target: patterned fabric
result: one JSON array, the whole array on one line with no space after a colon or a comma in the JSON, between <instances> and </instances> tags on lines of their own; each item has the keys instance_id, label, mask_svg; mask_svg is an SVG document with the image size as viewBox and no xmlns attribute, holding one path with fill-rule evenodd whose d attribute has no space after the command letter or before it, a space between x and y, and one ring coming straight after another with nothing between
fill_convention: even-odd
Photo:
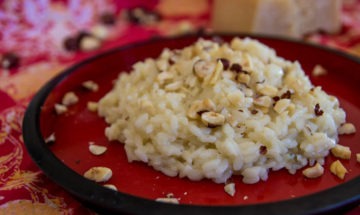
<instances>
[{"instance_id":1,"label":"patterned fabric","mask_svg":"<svg viewBox=\"0 0 360 215\"><path fill-rule=\"evenodd\" d=\"M134 0L130 1L116 0L96 1L82 0L4 0L0 2L0 58L10 52L16 53L20 60L20 64L11 69L0 68L0 214L31 214L96 214L84 207L68 193L48 179L35 164L31 159L24 146L21 129L22 119L27 105L33 96L41 86L65 68L86 58L114 47L143 40L160 35L175 35L202 29L209 29L209 20L212 0L185 0L179 5L176 0ZM342 20L343 26L341 33L335 35L315 34L307 36L306 40L337 48L356 55L360 55L360 0L347 0L343 10ZM70 52L64 49L64 40L76 34L80 31L91 31L98 25L106 25L107 35L97 50L86 52ZM150 17L133 16L131 8L141 6L148 15L153 16L151 22L146 21ZM108 20L99 21L104 13L115 14L115 24ZM348 214L360 214L358 207Z\"/></svg>"}]
</instances>

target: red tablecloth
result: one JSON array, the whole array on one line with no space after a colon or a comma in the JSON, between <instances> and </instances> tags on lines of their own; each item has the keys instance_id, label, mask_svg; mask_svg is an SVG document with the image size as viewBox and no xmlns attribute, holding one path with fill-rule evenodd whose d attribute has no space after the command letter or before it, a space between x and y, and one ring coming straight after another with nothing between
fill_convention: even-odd
<instances>
[{"instance_id":1,"label":"red tablecloth","mask_svg":"<svg viewBox=\"0 0 360 215\"><path fill-rule=\"evenodd\" d=\"M117 0L104 0L100 1L80 0L0 0L0 57L9 52L15 53L19 56L20 64L11 69L0 68L0 214L95 214L87 209L60 187L48 179L35 164L31 159L23 144L21 128L22 120L27 105L36 91L46 82L67 67L86 58L114 47L150 38L159 35L174 35L201 29L209 29L209 22L211 6L211 0L183 0L180 5L177 0L150 0L146 1L136 0L127 1ZM341 33L334 35L320 34L312 34L304 39L336 48L360 56L360 0L345 0L342 16L343 27ZM73 52L66 51L63 46L64 39L77 34L81 30L91 31L95 26L102 25L99 20L102 15L109 12L117 15L115 24L107 26L108 33L99 49L88 52L77 51ZM136 6L142 6L152 11L157 11L161 14L161 18L152 23L142 23L138 18L126 19L123 12ZM360 209L356 208L348 214L360 214Z\"/></svg>"}]
</instances>

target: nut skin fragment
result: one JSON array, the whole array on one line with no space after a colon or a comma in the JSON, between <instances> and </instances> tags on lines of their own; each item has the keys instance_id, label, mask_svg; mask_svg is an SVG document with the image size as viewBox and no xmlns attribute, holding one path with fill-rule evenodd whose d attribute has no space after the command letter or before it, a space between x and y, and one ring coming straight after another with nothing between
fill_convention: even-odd
<instances>
[{"instance_id":1,"label":"nut skin fragment","mask_svg":"<svg viewBox=\"0 0 360 215\"><path fill-rule=\"evenodd\" d=\"M235 185L234 183L230 183L224 186L224 191L228 194L233 197L234 196L236 191L235 189Z\"/></svg>"},{"instance_id":2,"label":"nut skin fragment","mask_svg":"<svg viewBox=\"0 0 360 215\"><path fill-rule=\"evenodd\" d=\"M74 92L69 92L65 94L62 100L62 104L66 106L69 106L75 104L79 101L79 99Z\"/></svg>"},{"instance_id":3,"label":"nut skin fragment","mask_svg":"<svg viewBox=\"0 0 360 215\"><path fill-rule=\"evenodd\" d=\"M68 111L68 109L65 105L59 104L55 104L54 107L56 114L60 115Z\"/></svg>"},{"instance_id":4,"label":"nut skin fragment","mask_svg":"<svg viewBox=\"0 0 360 215\"><path fill-rule=\"evenodd\" d=\"M331 152L335 157L349 160L351 157L351 151L349 147L344 146L340 145L337 145L331 149Z\"/></svg>"},{"instance_id":5,"label":"nut skin fragment","mask_svg":"<svg viewBox=\"0 0 360 215\"><path fill-rule=\"evenodd\" d=\"M220 126L224 124L225 122L225 117L221 114L214 112L213 112L209 111L211 112L206 112L202 114L201 115L201 120L207 127L212 128Z\"/></svg>"},{"instance_id":6,"label":"nut skin fragment","mask_svg":"<svg viewBox=\"0 0 360 215\"><path fill-rule=\"evenodd\" d=\"M338 132L340 135L343 134L352 134L356 132L356 130L355 126L351 123L345 123L338 128Z\"/></svg>"},{"instance_id":7,"label":"nut skin fragment","mask_svg":"<svg viewBox=\"0 0 360 215\"><path fill-rule=\"evenodd\" d=\"M112 176L112 170L106 167L92 167L84 173L84 177L90 180L97 182L105 182L109 180Z\"/></svg>"},{"instance_id":8,"label":"nut skin fragment","mask_svg":"<svg viewBox=\"0 0 360 215\"><path fill-rule=\"evenodd\" d=\"M312 167L309 167L304 170L302 171L304 172L302 172L305 177L310 178L317 178L324 174L324 168L318 163L316 163L316 165Z\"/></svg>"},{"instance_id":9,"label":"nut skin fragment","mask_svg":"<svg viewBox=\"0 0 360 215\"><path fill-rule=\"evenodd\" d=\"M105 153L107 149L107 147L93 144L90 144L89 147L89 151L94 155L101 155Z\"/></svg>"},{"instance_id":10,"label":"nut skin fragment","mask_svg":"<svg viewBox=\"0 0 360 215\"><path fill-rule=\"evenodd\" d=\"M346 172L347 174L348 172L347 170L339 160L337 160L331 164L330 167L330 171L339 178L343 180L345 176Z\"/></svg>"}]
</instances>

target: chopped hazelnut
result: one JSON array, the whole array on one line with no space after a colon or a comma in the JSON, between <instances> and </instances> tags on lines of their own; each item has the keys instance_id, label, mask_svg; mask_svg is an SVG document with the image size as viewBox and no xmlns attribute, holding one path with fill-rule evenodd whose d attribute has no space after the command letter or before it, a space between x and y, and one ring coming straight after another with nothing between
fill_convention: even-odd
<instances>
[{"instance_id":1,"label":"chopped hazelnut","mask_svg":"<svg viewBox=\"0 0 360 215\"><path fill-rule=\"evenodd\" d=\"M179 204L179 200L176 198L158 198L155 200L159 202L170 203L175 204Z\"/></svg>"},{"instance_id":2,"label":"chopped hazelnut","mask_svg":"<svg viewBox=\"0 0 360 215\"><path fill-rule=\"evenodd\" d=\"M228 183L230 184L226 184L224 187L225 192L231 196L233 197L234 196L236 191L235 187L235 183Z\"/></svg>"},{"instance_id":3,"label":"chopped hazelnut","mask_svg":"<svg viewBox=\"0 0 360 215\"><path fill-rule=\"evenodd\" d=\"M214 111L216 107L212 100L208 99L203 99L205 100L198 100L193 102L190 107L187 113L187 116L192 119L196 119L197 118L203 113L209 111Z\"/></svg>"},{"instance_id":4,"label":"chopped hazelnut","mask_svg":"<svg viewBox=\"0 0 360 215\"><path fill-rule=\"evenodd\" d=\"M117 191L118 190L116 186L112 184L104 184L103 186L110 189Z\"/></svg>"},{"instance_id":5,"label":"chopped hazelnut","mask_svg":"<svg viewBox=\"0 0 360 215\"><path fill-rule=\"evenodd\" d=\"M274 97L278 93L278 89L276 87L269 85L257 85L258 90L262 95Z\"/></svg>"},{"instance_id":6,"label":"chopped hazelnut","mask_svg":"<svg viewBox=\"0 0 360 215\"><path fill-rule=\"evenodd\" d=\"M68 111L68 109L65 105L59 104L55 104L54 106L55 112L59 115L64 113Z\"/></svg>"},{"instance_id":7,"label":"chopped hazelnut","mask_svg":"<svg viewBox=\"0 0 360 215\"><path fill-rule=\"evenodd\" d=\"M75 104L79 101L79 99L74 92L69 92L65 94L62 100L62 104L66 106L69 106Z\"/></svg>"},{"instance_id":8,"label":"chopped hazelnut","mask_svg":"<svg viewBox=\"0 0 360 215\"><path fill-rule=\"evenodd\" d=\"M98 91L99 88L98 84L93 81L89 80L90 81L86 81L82 83L82 86L86 89L94 92Z\"/></svg>"},{"instance_id":9,"label":"chopped hazelnut","mask_svg":"<svg viewBox=\"0 0 360 215\"><path fill-rule=\"evenodd\" d=\"M53 144L54 142L55 144L56 136L55 138L55 133L53 133L45 139L45 143L49 145Z\"/></svg>"},{"instance_id":10,"label":"chopped hazelnut","mask_svg":"<svg viewBox=\"0 0 360 215\"><path fill-rule=\"evenodd\" d=\"M221 61L217 61L217 63L214 71L209 77L208 75L208 79L205 79L205 82L210 85L215 85L216 82L220 79L222 71L223 71L224 67Z\"/></svg>"},{"instance_id":11,"label":"chopped hazelnut","mask_svg":"<svg viewBox=\"0 0 360 215\"><path fill-rule=\"evenodd\" d=\"M92 167L84 173L84 177L90 180L92 180L96 182L105 182L109 180L112 176L112 170L106 167Z\"/></svg>"},{"instance_id":12,"label":"chopped hazelnut","mask_svg":"<svg viewBox=\"0 0 360 215\"><path fill-rule=\"evenodd\" d=\"M357 153L356 155L356 159L359 164L360 162L360 153Z\"/></svg>"},{"instance_id":13,"label":"chopped hazelnut","mask_svg":"<svg viewBox=\"0 0 360 215\"><path fill-rule=\"evenodd\" d=\"M240 73L237 75L237 79L236 77L237 82L248 85L250 82L250 80L251 78L249 74L241 73Z\"/></svg>"},{"instance_id":14,"label":"chopped hazelnut","mask_svg":"<svg viewBox=\"0 0 360 215\"><path fill-rule=\"evenodd\" d=\"M196 61L193 66L193 71L195 75L199 78L203 79L209 75L212 74L215 68L215 64L212 62L205 61L203 60L198 60L200 61Z\"/></svg>"},{"instance_id":15,"label":"chopped hazelnut","mask_svg":"<svg viewBox=\"0 0 360 215\"><path fill-rule=\"evenodd\" d=\"M345 123L338 128L338 133L341 134L352 134L356 132L356 128L355 127L352 123Z\"/></svg>"},{"instance_id":16,"label":"chopped hazelnut","mask_svg":"<svg viewBox=\"0 0 360 215\"><path fill-rule=\"evenodd\" d=\"M162 72L157 75L157 80L160 84L164 84L165 82L173 79L175 75L173 73L166 71L167 72Z\"/></svg>"},{"instance_id":17,"label":"chopped hazelnut","mask_svg":"<svg viewBox=\"0 0 360 215\"><path fill-rule=\"evenodd\" d=\"M351 151L349 147L344 146L337 144L336 146L331 149L331 152L335 157L349 160L351 156Z\"/></svg>"},{"instance_id":18,"label":"chopped hazelnut","mask_svg":"<svg viewBox=\"0 0 360 215\"><path fill-rule=\"evenodd\" d=\"M206 112L201 114L201 120L207 127L212 128L220 126L224 124L225 122L225 117L221 114L215 112L209 111L211 112Z\"/></svg>"},{"instance_id":19,"label":"chopped hazelnut","mask_svg":"<svg viewBox=\"0 0 360 215\"><path fill-rule=\"evenodd\" d=\"M346 173L348 173L348 171L347 170L339 160L337 160L331 164L330 167L330 171L339 178L342 179L344 179Z\"/></svg>"},{"instance_id":20,"label":"chopped hazelnut","mask_svg":"<svg viewBox=\"0 0 360 215\"><path fill-rule=\"evenodd\" d=\"M316 77L325 75L327 74L327 70L320 65L316 65L313 70L312 72L312 76Z\"/></svg>"},{"instance_id":21,"label":"chopped hazelnut","mask_svg":"<svg viewBox=\"0 0 360 215\"><path fill-rule=\"evenodd\" d=\"M107 147L93 144L90 144L89 147L89 151L94 155L101 155L105 153L107 149Z\"/></svg>"},{"instance_id":22,"label":"chopped hazelnut","mask_svg":"<svg viewBox=\"0 0 360 215\"><path fill-rule=\"evenodd\" d=\"M274 110L279 114L283 113L289 106L290 104L290 100L288 99L281 99L279 100L275 103Z\"/></svg>"},{"instance_id":23,"label":"chopped hazelnut","mask_svg":"<svg viewBox=\"0 0 360 215\"><path fill-rule=\"evenodd\" d=\"M324 168L318 163L316 163L316 165L312 167L309 167L304 170L302 171L304 172L302 172L305 177L310 178L317 178L324 174Z\"/></svg>"},{"instance_id":24,"label":"chopped hazelnut","mask_svg":"<svg viewBox=\"0 0 360 215\"><path fill-rule=\"evenodd\" d=\"M273 101L271 100L273 99L268 96L262 96L254 99L254 104L262 107L269 107L271 106Z\"/></svg>"},{"instance_id":25,"label":"chopped hazelnut","mask_svg":"<svg viewBox=\"0 0 360 215\"><path fill-rule=\"evenodd\" d=\"M98 108L98 103L89 101L87 104L87 107L89 111L96 112Z\"/></svg>"}]
</instances>

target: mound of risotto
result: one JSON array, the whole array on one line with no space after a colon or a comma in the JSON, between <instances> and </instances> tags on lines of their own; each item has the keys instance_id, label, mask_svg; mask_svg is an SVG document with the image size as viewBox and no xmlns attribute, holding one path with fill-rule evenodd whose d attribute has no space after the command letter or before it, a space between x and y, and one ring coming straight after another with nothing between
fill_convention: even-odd
<instances>
[{"instance_id":1,"label":"mound of risotto","mask_svg":"<svg viewBox=\"0 0 360 215\"><path fill-rule=\"evenodd\" d=\"M217 183L223 183L233 175L241 175L244 183L256 183L262 180L267 180L269 171L285 168L292 174L306 165L324 164L324 159L338 142L338 129L345 121L345 113L336 98L327 94L319 87L313 86L298 62L290 62L276 55L274 50L255 40L248 38L243 39L235 38L229 43L220 44L209 40L200 39L192 45L179 50L164 49L158 59L148 59L134 64L131 73L121 73L113 89L99 101L98 114L103 117L109 125L104 132L109 140L117 140L124 144L129 162L142 161L169 176L187 177L192 180L211 179Z\"/></svg>"}]
</instances>

